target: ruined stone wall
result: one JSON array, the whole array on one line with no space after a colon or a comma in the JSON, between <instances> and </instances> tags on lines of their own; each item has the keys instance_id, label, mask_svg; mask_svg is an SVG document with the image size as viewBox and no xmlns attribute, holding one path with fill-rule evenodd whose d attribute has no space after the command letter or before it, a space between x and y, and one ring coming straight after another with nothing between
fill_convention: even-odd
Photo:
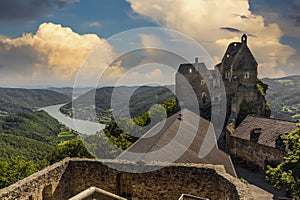
<instances>
[{"instance_id":1,"label":"ruined stone wall","mask_svg":"<svg viewBox=\"0 0 300 200\"><path fill-rule=\"evenodd\" d=\"M69 162L68 160L64 160L34 174L10 186L0 190L0 199L3 200L39 200L46 199L44 200L51 199L63 199L60 197L64 196L65 191L69 191L68 184L68 179L69 175L66 172Z\"/></svg>"},{"instance_id":2,"label":"ruined stone wall","mask_svg":"<svg viewBox=\"0 0 300 200\"><path fill-rule=\"evenodd\" d=\"M54 200L67 199L75 195L92 186L100 188L119 195L124 194L124 181L122 178L126 177L127 191L130 195L136 199L178 199L182 193L208 198L212 200L223 199L228 199L232 200L239 199L263 199L265 200L272 199L272 195L252 185L242 183L239 179L234 178L226 173L223 166L210 165L204 164L172 164L169 167L164 164L154 165L147 165L143 167L155 166L165 166L165 167L158 170L146 173L128 173L120 172L107 166L107 164L128 167L128 166L140 169L141 166L135 163L120 161L103 160L101 161L85 159L65 159L65 160L47 168L7 188L0 190L0 199L17 199ZM51 185L51 191L47 190L46 195L44 189Z\"/></svg>"},{"instance_id":3,"label":"ruined stone wall","mask_svg":"<svg viewBox=\"0 0 300 200\"><path fill-rule=\"evenodd\" d=\"M212 200L223 199L227 198L232 200L239 199L235 185L228 180L218 174L215 169L204 166L202 168L190 166L185 166L180 165L174 166L166 167L156 171L145 173L134 173L130 174L126 173L120 173L123 175L127 175L130 179L129 184L132 188L131 195L139 199L177 199L184 193L208 198ZM70 188L70 193L74 195L91 186L95 186L113 193L118 193L117 171L109 168L99 162L70 162L70 169L72 172L72 182Z\"/></svg>"},{"instance_id":4,"label":"ruined stone wall","mask_svg":"<svg viewBox=\"0 0 300 200\"><path fill-rule=\"evenodd\" d=\"M244 161L249 164L247 165L250 166L256 166L263 170L264 170L267 163L265 163L267 157L269 164L276 163L280 163L286 152L278 149L258 144L253 142L230 136L228 137L228 133L226 138L229 138L229 142L227 142L227 147L229 151L230 155L232 155L233 159Z\"/></svg>"}]
</instances>

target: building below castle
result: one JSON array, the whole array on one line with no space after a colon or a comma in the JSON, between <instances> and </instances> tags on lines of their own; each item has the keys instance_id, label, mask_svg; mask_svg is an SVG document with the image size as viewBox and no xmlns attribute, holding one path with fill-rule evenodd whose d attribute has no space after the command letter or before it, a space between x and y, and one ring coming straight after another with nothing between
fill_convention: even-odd
<instances>
[{"instance_id":1,"label":"building below castle","mask_svg":"<svg viewBox=\"0 0 300 200\"><path fill-rule=\"evenodd\" d=\"M244 163L245 166L253 168L259 168L262 170L266 170L267 165L274 167L283 161L283 157L286 155L287 151L286 147L281 137L282 135L286 135L291 132L297 128L297 123L282 120L259 117L248 115L236 129L232 129L230 125L227 127L226 136L226 144L228 151L233 158L237 162Z\"/></svg>"}]
</instances>

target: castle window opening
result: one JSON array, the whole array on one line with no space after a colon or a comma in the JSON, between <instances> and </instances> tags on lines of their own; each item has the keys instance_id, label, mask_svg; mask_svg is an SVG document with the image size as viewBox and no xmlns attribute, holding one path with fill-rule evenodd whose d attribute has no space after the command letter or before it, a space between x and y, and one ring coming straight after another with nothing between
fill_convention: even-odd
<instances>
[{"instance_id":1,"label":"castle window opening","mask_svg":"<svg viewBox=\"0 0 300 200\"><path fill-rule=\"evenodd\" d=\"M189 69L189 73L192 73L192 69Z\"/></svg>"},{"instance_id":2,"label":"castle window opening","mask_svg":"<svg viewBox=\"0 0 300 200\"><path fill-rule=\"evenodd\" d=\"M230 78L231 76L231 72L228 72L225 74L225 78Z\"/></svg>"},{"instance_id":3,"label":"castle window opening","mask_svg":"<svg viewBox=\"0 0 300 200\"><path fill-rule=\"evenodd\" d=\"M259 139L259 137L261 134L262 129L260 128L256 128L252 130L251 129L250 136L250 141L257 143Z\"/></svg>"},{"instance_id":4,"label":"castle window opening","mask_svg":"<svg viewBox=\"0 0 300 200\"><path fill-rule=\"evenodd\" d=\"M201 85L205 85L205 80L201 80Z\"/></svg>"},{"instance_id":5,"label":"castle window opening","mask_svg":"<svg viewBox=\"0 0 300 200\"><path fill-rule=\"evenodd\" d=\"M247 71L244 75L245 80L246 78L250 78L250 73L248 72Z\"/></svg>"},{"instance_id":6,"label":"castle window opening","mask_svg":"<svg viewBox=\"0 0 300 200\"><path fill-rule=\"evenodd\" d=\"M201 96L202 103L205 104L206 104L206 102L207 96L205 92L203 92Z\"/></svg>"}]
</instances>

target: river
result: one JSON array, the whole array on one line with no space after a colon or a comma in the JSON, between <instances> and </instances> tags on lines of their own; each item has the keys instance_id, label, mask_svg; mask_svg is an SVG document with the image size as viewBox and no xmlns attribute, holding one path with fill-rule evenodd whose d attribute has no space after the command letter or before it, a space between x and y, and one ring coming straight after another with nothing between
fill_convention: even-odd
<instances>
[{"instance_id":1,"label":"river","mask_svg":"<svg viewBox=\"0 0 300 200\"><path fill-rule=\"evenodd\" d=\"M54 105L42 108L39 110L43 110L63 124L68 127L80 133L85 134L95 134L96 132L101 130L104 129L105 125L106 124L102 124L85 120L74 119L61 113L59 109L62 106L66 104L60 104L58 105Z\"/></svg>"}]
</instances>

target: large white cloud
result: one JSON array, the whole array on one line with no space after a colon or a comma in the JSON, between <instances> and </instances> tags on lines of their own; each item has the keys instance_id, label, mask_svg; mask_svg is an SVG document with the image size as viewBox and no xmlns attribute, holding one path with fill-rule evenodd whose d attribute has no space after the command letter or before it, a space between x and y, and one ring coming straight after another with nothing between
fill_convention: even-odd
<instances>
[{"instance_id":1,"label":"large white cloud","mask_svg":"<svg viewBox=\"0 0 300 200\"><path fill-rule=\"evenodd\" d=\"M70 27L63 27L59 24L47 23L42 23L35 33L30 33L24 34L20 37L11 39L4 36L0 35L0 86L15 86L19 87L30 86L36 87L73 85L78 86L96 86L113 85L133 67L134 62L130 57L124 60L127 65L123 66L123 58L112 63L113 59L117 54L113 51L117 48L109 44L109 40L100 38L95 34L85 34L81 35L75 32ZM157 68L150 67L148 71L130 79L132 85L146 79L160 80L162 77ZM148 41L148 43L143 43L145 47L157 39L141 34L142 42ZM142 59L138 56L138 60Z\"/></svg>"},{"instance_id":2,"label":"large white cloud","mask_svg":"<svg viewBox=\"0 0 300 200\"><path fill-rule=\"evenodd\" d=\"M260 76L275 77L285 75L285 66L288 66L287 59L296 53L292 47L283 44L279 41L283 34L277 24L273 23L265 25L263 17L253 14L249 9L249 4L247 0L226 0L226 1L212 0L128 0L133 10L139 14L147 17L161 26L178 30L192 37L202 44L214 58L216 62L220 61L224 53L229 42L238 40L242 33L246 33L250 35L249 40L249 45L259 64L259 72Z\"/></svg>"},{"instance_id":3,"label":"large white cloud","mask_svg":"<svg viewBox=\"0 0 300 200\"><path fill-rule=\"evenodd\" d=\"M80 35L74 32L69 27L63 27L59 24L47 23L42 23L35 34L30 33L25 34L21 37L13 39L2 37L0 37L0 75L2 79L14 79L15 81L20 80L46 80L52 81L58 80L71 82L80 66L89 54L96 46L105 41L94 34L88 34ZM102 55L99 58L98 62L108 63L113 54L112 50L108 47L104 52L98 52ZM90 72L92 76L94 72Z\"/></svg>"}]
</instances>

